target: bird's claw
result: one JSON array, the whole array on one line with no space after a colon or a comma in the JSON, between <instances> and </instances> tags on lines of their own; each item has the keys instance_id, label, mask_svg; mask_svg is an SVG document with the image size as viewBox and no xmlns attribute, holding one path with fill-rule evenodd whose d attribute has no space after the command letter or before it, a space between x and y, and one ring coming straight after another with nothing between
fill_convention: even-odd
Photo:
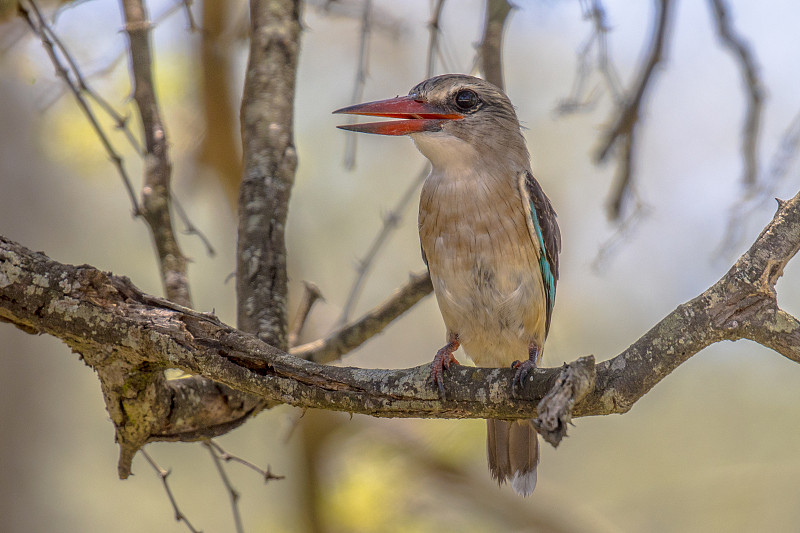
<instances>
[{"instance_id":1,"label":"bird's claw","mask_svg":"<svg viewBox=\"0 0 800 533\"><path fill-rule=\"evenodd\" d=\"M525 382L532 372L537 366L535 362L529 359L522 361L514 361L511 366L515 371L513 382L516 386L522 388Z\"/></svg>"},{"instance_id":2,"label":"bird's claw","mask_svg":"<svg viewBox=\"0 0 800 533\"><path fill-rule=\"evenodd\" d=\"M445 398L445 391L443 379L443 374L445 370L448 370L451 364L460 364L453 355L451 346L448 343L448 345L439 350L435 356L431 366L431 377L433 382L438 388L441 400Z\"/></svg>"}]
</instances>

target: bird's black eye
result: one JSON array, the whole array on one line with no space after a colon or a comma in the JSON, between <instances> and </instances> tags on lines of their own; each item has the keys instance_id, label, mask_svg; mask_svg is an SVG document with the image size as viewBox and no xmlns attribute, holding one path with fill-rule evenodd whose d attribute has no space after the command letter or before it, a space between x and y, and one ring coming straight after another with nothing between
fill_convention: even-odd
<instances>
[{"instance_id":1,"label":"bird's black eye","mask_svg":"<svg viewBox=\"0 0 800 533\"><path fill-rule=\"evenodd\" d=\"M465 111L471 110L477 107L481 101L475 92L467 88L456 93L455 98L455 103L458 108Z\"/></svg>"}]
</instances>

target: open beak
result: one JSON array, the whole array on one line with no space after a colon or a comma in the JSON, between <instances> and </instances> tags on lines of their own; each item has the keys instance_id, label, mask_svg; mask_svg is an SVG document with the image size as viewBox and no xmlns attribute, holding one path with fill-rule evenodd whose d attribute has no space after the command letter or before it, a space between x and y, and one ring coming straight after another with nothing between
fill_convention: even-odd
<instances>
[{"instance_id":1,"label":"open beak","mask_svg":"<svg viewBox=\"0 0 800 533\"><path fill-rule=\"evenodd\" d=\"M445 110L411 96L404 96L390 99L354 105L334 111L333 114L348 114L396 118L400 120L344 125L336 126L341 129L350 131L386 135L403 135L421 132L438 131L447 120L463 119L463 115Z\"/></svg>"}]
</instances>

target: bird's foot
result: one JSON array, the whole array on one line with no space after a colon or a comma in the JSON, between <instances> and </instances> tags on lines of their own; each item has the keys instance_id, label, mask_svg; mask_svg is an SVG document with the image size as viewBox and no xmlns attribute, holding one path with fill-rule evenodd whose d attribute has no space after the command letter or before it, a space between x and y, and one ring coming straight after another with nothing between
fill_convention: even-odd
<instances>
[{"instance_id":1,"label":"bird's foot","mask_svg":"<svg viewBox=\"0 0 800 533\"><path fill-rule=\"evenodd\" d=\"M445 390L443 380L443 374L445 370L448 370L451 364L460 364L453 355L453 352L457 350L460 345L458 339L458 335L452 335L447 345L437 351L431 366L431 377L433 382L438 388L441 400L445 398Z\"/></svg>"},{"instance_id":2,"label":"bird's foot","mask_svg":"<svg viewBox=\"0 0 800 533\"><path fill-rule=\"evenodd\" d=\"M538 361L540 356L540 350L536 344L532 343L529 347L529 358L524 361L514 361L510 367L516 370L513 381L514 384L521 388L522 387L532 371L537 368Z\"/></svg>"}]
</instances>

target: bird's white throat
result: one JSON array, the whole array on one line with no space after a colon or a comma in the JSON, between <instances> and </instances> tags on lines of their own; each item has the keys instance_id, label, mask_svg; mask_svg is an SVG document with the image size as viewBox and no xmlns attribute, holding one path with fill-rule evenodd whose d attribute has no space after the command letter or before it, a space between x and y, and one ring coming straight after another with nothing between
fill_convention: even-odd
<instances>
[{"instance_id":1,"label":"bird's white throat","mask_svg":"<svg viewBox=\"0 0 800 533\"><path fill-rule=\"evenodd\" d=\"M473 168L478 158L478 154L474 146L448 133L440 132L423 132L410 135L417 148L431 163L436 171L449 173L464 169Z\"/></svg>"}]
</instances>

